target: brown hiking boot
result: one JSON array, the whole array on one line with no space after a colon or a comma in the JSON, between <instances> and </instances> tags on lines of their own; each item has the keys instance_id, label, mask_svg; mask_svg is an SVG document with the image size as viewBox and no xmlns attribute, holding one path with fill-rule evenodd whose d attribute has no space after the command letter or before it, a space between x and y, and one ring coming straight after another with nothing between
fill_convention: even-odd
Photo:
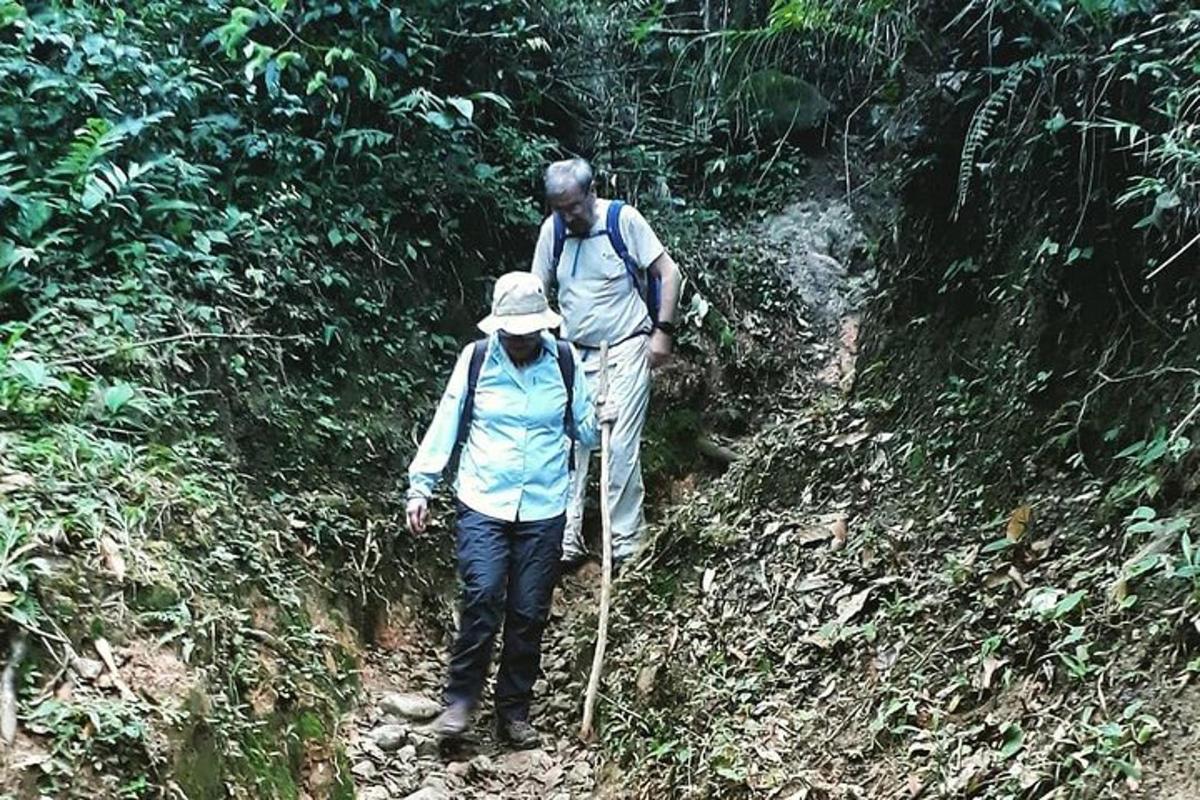
<instances>
[{"instance_id":1,"label":"brown hiking boot","mask_svg":"<svg viewBox=\"0 0 1200 800\"><path fill-rule=\"evenodd\" d=\"M462 737L469 731L471 723L470 708L464 703L452 703L446 707L430 725L430 730L441 739L457 739Z\"/></svg>"},{"instance_id":2,"label":"brown hiking boot","mask_svg":"<svg viewBox=\"0 0 1200 800\"><path fill-rule=\"evenodd\" d=\"M541 744L541 738L536 729L525 720L506 720L499 718L496 725L496 736L500 742L508 744L517 749L524 750L538 748Z\"/></svg>"}]
</instances>

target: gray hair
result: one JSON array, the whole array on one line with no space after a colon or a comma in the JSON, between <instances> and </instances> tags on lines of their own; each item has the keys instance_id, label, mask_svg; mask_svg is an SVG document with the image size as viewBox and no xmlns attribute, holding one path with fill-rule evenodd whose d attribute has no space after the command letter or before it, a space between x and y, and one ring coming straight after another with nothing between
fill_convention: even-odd
<instances>
[{"instance_id":1,"label":"gray hair","mask_svg":"<svg viewBox=\"0 0 1200 800\"><path fill-rule=\"evenodd\" d=\"M570 183L574 183L578 188L586 192L592 187L594 177L592 168L588 162L581 157L553 162L547 168L544 175L544 188L547 196L553 196L561 194L568 189Z\"/></svg>"}]
</instances>

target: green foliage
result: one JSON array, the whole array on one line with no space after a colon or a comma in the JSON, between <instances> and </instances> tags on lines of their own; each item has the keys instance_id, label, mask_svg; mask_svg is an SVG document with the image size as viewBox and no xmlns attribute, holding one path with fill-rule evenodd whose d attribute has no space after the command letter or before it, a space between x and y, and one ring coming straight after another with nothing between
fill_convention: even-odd
<instances>
[{"instance_id":1,"label":"green foliage","mask_svg":"<svg viewBox=\"0 0 1200 800\"><path fill-rule=\"evenodd\" d=\"M161 739L177 722L220 760L192 774L201 795L226 782L258 787L253 796L294 796L305 746L325 747L353 686L343 621L318 620L309 604L340 592L360 605L398 575L390 518L397 471L465 330L484 302L490 277L524 263L539 214L530 192L551 148L518 87L502 76L520 66L534 34L489 3L389 7L375 0L346 3L258 3L21 4L0 0L0 419L0 618L29 630L39 645L39 667L91 652L94 638L157 643L192 684L154 708L79 682L67 701L27 686L20 713L55 747L41 779L47 796L72 797L93 792L85 764L101 767L112 795L150 796L171 778ZM462 20L502 35L460 40ZM476 76L460 60L490 65Z\"/></svg>"},{"instance_id":2,"label":"green foliage","mask_svg":"<svg viewBox=\"0 0 1200 800\"><path fill-rule=\"evenodd\" d=\"M1028 76L1044 69L1047 65L1044 57L1038 56L1006 69L1003 80L981 105L974 115L963 146L959 169L958 194L955 210L956 214L966 201L977 157L987 137L996 123L1000 112L1010 103L1022 81Z\"/></svg>"}]
</instances>

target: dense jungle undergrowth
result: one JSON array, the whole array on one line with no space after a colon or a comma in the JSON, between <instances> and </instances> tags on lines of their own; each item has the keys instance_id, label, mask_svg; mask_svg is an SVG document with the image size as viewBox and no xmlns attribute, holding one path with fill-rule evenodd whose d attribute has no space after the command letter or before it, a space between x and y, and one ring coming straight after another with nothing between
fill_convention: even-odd
<instances>
[{"instance_id":1,"label":"dense jungle undergrowth","mask_svg":"<svg viewBox=\"0 0 1200 800\"><path fill-rule=\"evenodd\" d=\"M614 648L603 697L599 792L613 797L1199 797L1200 551L1194 544L1200 380L1196 282L1200 100L1200 14L1186 3L1131 0L588 2L326 0L70 2L0 1L0 637L0 797L353 797L362 772L347 751L346 715L358 703L372 655L411 631L445 635L453 583L444 524L418 540L401 534L403 468L449 367L500 272L527 265L540 216L539 171L550 158L581 152L599 166L603 193L633 200L660 230L688 277L677 363L659 377L647 444L656 522L645 560L619 583ZM566 696L581 681L593 622L586 597L554 623ZM854 304L822 315L821 292L788 272L787 245L842 278L862 273ZM861 241L808 240L834 204L863 219ZM858 355L824 379L826 341ZM470 770L442 790L468 797ZM785 218L797 236L770 237ZM738 460L709 457L729 444Z\"/></svg>"}]
</instances>

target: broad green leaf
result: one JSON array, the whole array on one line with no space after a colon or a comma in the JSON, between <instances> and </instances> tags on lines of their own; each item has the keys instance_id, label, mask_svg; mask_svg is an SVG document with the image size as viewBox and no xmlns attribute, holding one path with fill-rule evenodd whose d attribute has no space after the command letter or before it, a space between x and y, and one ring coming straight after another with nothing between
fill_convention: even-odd
<instances>
[{"instance_id":1,"label":"broad green leaf","mask_svg":"<svg viewBox=\"0 0 1200 800\"><path fill-rule=\"evenodd\" d=\"M306 88L306 93L310 95L319 91L325 87L328 81L328 74L323 70L318 70L310 79Z\"/></svg>"},{"instance_id":2,"label":"broad green leaf","mask_svg":"<svg viewBox=\"0 0 1200 800\"><path fill-rule=\"evenodd\" d=\"M991 553L1003 551L1013 546L1015 543L1007 538L1003 538L989 543L981 549L981 553Z\"/></svg>"},{"instance_id":3,"label":"broad green leaf","mask_svg":"<svg viewBox=\"0 0 1200 800\"><path fill-rule=\"evenodd\" d=\"M25 18L26 14L25 10L22 4L8 0L4 2L0 2L0 29L3 29L11 25L18 20Z\"/></svg>"},{"instance_id":4,"label":"broad green leaf","mask_svg":"<svg viewBox=\"0 0 1200 800\"><path fill-rule=\"evenodd\" d=\"M110 387L105 390L103 398L104 403L109 412L115 414L117 413L132 400L136 393L135 389L127 383L121 383Z\"/></svg>"},{"instance_id":5,"label":"broad green leaf","mask_svg":"<svg viewBox=\"0 0 1200 800\"><path fill-rule=\"evenodd\" d=\"M285 51L276 55L275 59L279 67L280 71L284 71L290 66L297 64L304 64L304 58L300 53L293 51Z\"/></svg>"},{"instance_id":6,"label":"broad green leaf","mask_svg":"<svg viewBox=\"0 0 1200 800\"><path fill-rule=\"evenodd\" d=\"M447 104L456 110L463 117L468 121L473 120L474 104L471 100L461 97L451 97L446 100Z\"/></svg>"},{"instance_id":7,"label":"broad green leaf","mask_svg":"<svg viewBox=\"0 0 1200 800\"><path fill-rule=\"evenodd\" d=\"M375 73L368 67L364 65L361 68L363 75L362 85L371 99L374 99L378 88L378 82Z\"/></svg>"},{"instance_id":8,"label":"broad green leaf","mask_svg":"<svg viewBox=\"0 0 1200 800\"><path fill-rule=\"evenodd\" d=\"M431 111L429 112L424 112L421 116L439 129L449 131L455 127L455 120L449 115L440 111Z\"/></svg>"},{"instance_id":9,"label":"broad green leaf","mask_svg":"<svg viewBox=\"0 0 1200 800\"><path fill-rule=\"evenodd\" d=\"M1081 590L1071 593L1063 597L1055 606L1052 614L1055 619L1059 619L1067 615L1077 607L1087 594L1086 590Z\"/></svg>"},{"instance_id":10,"label":"broad green leaf","mask_svg":"<svg viewBox=\"0 0 1200 800\"><path fill-rule=\"evenodd\" d=\"M1006 727L1003 734L1004 738L1003 743L1000 749L1000 755L1003 760L1007 760L1011 758L1019 752L1023 746L1024 738L1024 733L1021 727L1017 723L1012 723Z\"/></svg>"},{"instance_id":11,"label":"broad green leaf","mask_svg":"<svg viewBox=\"0 0 1200 800\"><path fill-rule=\"evenodd\" d=\"M48 375L47 367L42 363L31 360L20 360L11 362L11 371L18 376L31 388L40 389L47 383Z\"/></svg>"},{"instance_id":12,"label":"broad green leaf","mask_svg":"<svg viewBox=\"0 0 1200 800\"><path fill-rule=\"evenodd\" d=\"M508 99L493 92L487 91L471 93L470 98L474 100L486 100L496 104L507 110L512 111L512 106Z\"/></svg>"}]
</instances>

